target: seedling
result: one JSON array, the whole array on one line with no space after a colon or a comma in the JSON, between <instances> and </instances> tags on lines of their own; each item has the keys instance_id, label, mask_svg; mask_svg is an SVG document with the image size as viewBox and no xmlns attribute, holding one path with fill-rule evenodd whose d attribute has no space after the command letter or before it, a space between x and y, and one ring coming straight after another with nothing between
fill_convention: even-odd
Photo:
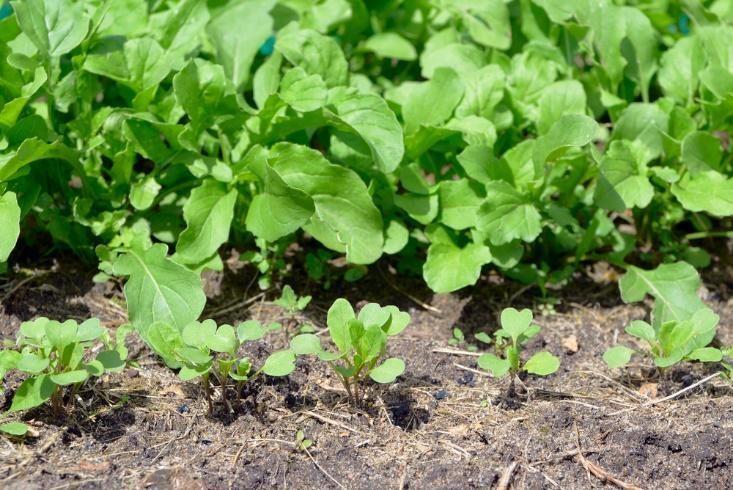
<instances>
[{"instance_id":1,"label":"seedling","mask_svg":"<svg viewBox=\"0 0 733 490\"><path fill-rule=\"evenodd\" d=\"M292 351L286 350L276 352L270 355L258 369L254 369L249 357L239 357L238 351L244 343L261 339L268 332L273 329L272 325L264 326L259 322L252 320L245 321L236 328L226 324L219 326L212 320L191 322L181 331L164 322L157 322L150 326L149 336L152 347L160 354L168 365L181 367L178 376L183 380L200 379L207 401L209 414L213 411L210 381L212 375L221 387L221 402L226 405L228 401L227 393L231 378L236 384L235 389L239 398L245 382L252 381L262 373L272 376L285 376L294 370L295 355Z\"/></svg>"},{"instance_id":2,"label":"seedling","mask_svg":"<svg viewBox=\"0 0 733 490\"><path fill-rule=\"evenodd\" d=\"M559 368L560 362L559 358L546 351L537 352L524 363L521 359L521 355L524 345L541 331L541 327L533 323L533 314L529 309L517 310L513 308L505 308L501 314L501 328L494 334L496 350L499 356L491 353L483 354L478 360L478 365L483 369L490 371L494 377L500 378L509 374L511 378L510 393L513 392L514 381L517 374L522 371L541 376L546 376L555 372ZM485 342L491 339L483 336L479 339Z\"/></svg>"},{"instance_id":3,"label":"seedling","mask_svg":"<svg viewBox=\"0 0 733 490\"><path fill-rule=\"evenodd\" d=\"M389 358L381 362L386 354L388 339L404 330L410 321L409 314L402 312L395 306L381 306L375 303L369 303L362 308L357 317L350 303L344 299L337 299L329 310L327 318L328 329L331 339L336 348L335 352L324 349L318 337L313 334L304 334L294 337L291 342L291 348L297 355L316 355L319 359L328 363L334 370L344 386L353 405L360 405L364 397L364 389L362 385L367 377L378 383L386 384L391 383L405 371L405 363L399 358Z\"/></svg>"},{"instance_id":4,"label":"seedling","mask_svg":"<svg viewBox=\"0 0 733 490\"><path fill-rule=\"evenodd\" d=\"M715 336L719 317L699 299L696 292L700 282L698 274L688 263L680 262L675 264L665 264L652 271L646 271L632 266L619 282L622 297L626 302L641 301L647 293L653 295L656 301L651 315L651 324L641 320L632 321L625 329L626 333L642 341L645 348L635 349L622 345L613 346L604 353L603 358L610 368L626 367L635 353L650 358L661 371L682 361L717 362L722 361L723 355L722 350L708 346Z\"/></svg>"},{"instance_id":5,"label":"seedling","mask_svg":"<svg viewBox=\"0 0 733 490\"><path fill-rule=\"evenodd\" d=\"M313 444L313 440L306 438L304 431L299 429L296 433L296 439L295 444L296 450L300 452L308 450Z\"/></svg>"},{"instance_id":6,"label":"seedling","mask_svg":"<svg viewBox=\"0 0 733 490\"><path fill-rule=\"evenodd\" d=\"M466 342L465 335L461 329L457 327L453 327L453 336L448 342L449 345L454 346L465 346L465 349L471 352L474 352L478 350L478 347L474 344Z\"/></svg>"},{"instance_id":7,"label":"seedling","mask_svg":"<svg viewBox=\"0 0 733 490\"><path fill-rule=\"evenodd\" d=\"M57 415L64 412L64 387L70 387L72 403L76 392L88 379L123 370L126 366L127 352L124 340L131 327L124 326L117 329L115 342L112 340L106 328L102 327L96 318L88 320L79 325L75 320L68 320L62 323L43 317L21 324L15 349L0 350L0 378L4 378L5 374L13 369L26 373L30 376L20 385L13 398L9 413L36 407L50 400L52 406ZM102 342L105 348L92 360L88 360L90 356L90 348L97 342Z\"/></svg>"},{"instance_id":8,"label":"seedling","mask_svg":"<svg viewBox=\"0 0 733 490\"><path fill-rule=\"evenodd\" d=\"M294 291L291 286L285 285L281 294L280 298L276 299L273 303L283 308L291 319L295 317L298 313L303 311L311 301L312 297L308 295L306 296L298 296Z\"/></svg>"}]
</instances>

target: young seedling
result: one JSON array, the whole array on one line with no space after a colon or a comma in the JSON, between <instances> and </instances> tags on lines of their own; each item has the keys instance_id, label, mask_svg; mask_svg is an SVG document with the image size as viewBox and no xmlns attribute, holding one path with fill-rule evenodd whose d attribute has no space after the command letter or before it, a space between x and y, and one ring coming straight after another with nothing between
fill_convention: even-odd
<instances>
[{"instance_id":1,"label":"young seedling","mask_svg":"<svg viewBox=\"0 0 733 490\"><path fill-rule=\"evenodd\" d=\"M603 359L610 368L620 368L626 366L630 361L633 355L638 354L652 359L654 363L661 371L682 361L717 362L723 360L723 352L719 349L708 346L714 336L719 319L717 315L707 307L703 307L693 314L691 318L681 321L668 321L660 324L656 329L647 322L639 320L632 321L625 329L626 333L642 341L646 348L641 350L631 348L623 345L618 345L610 348L603 354Z\"/></svg>"},{"instance_id":2,"label":"young seedling","mask_svg":"<svg viewBox=\"0 0 733 490\"><path fill-rule=\"evenodd\" d=\"M321 360L326 362L332 367L344 386L353 405L360 405L364 397L363 381L368 377L378 383L386 384L391 383L404 372L405 364L400 358L389 358L381 362L386 355L388 339L404 330L410 321L409 314L402 312L395 306L381 306L375 303L369 303L362 308L357 317L350 303L344 299L337 299L329 310L327 318L328 331L337 351L324 350L319 339L315 334L304 334L294 337L291 342L291 348L297 355L316 355Z\"/></svg>"},{"instance_id":3,"label":"young seedling","mask_svg":"<svg viewBox=\"0 0 733 490\"><path fill-rule=\"evenodd\" d=\"M100 377L106 373L122 371L126 366L127 350L124 344L125 337L130 330L129 326L119 327L116 333L116 341L112 340L106 328L102 327L98 319L91 319L79 324L73 320L68 320L62 323L43 317L21 324L15 348L0 351L0 378L4 378L7 372L14 369L30 375L15 392L9 412L14 412L33 408L50 400L55 413L59 415L64 412L64 387L70 387L71 402L79 389L89 378ZM104 349L89 361L91 347L98 342L103 343Z\"/></svg>"},{"instance_id":4,"label":"young seedling","mask_svg":"<svg viewBox=\"0 0 733 490\"><path fill-rule=\"evenodd\" d=\"M297 324L297 315L305 309L310 302L312 298L311 296L298 296L294 291L291 286L285 284L280 298L279 298L272 302L284 309L286 313L286 328L291 331L294 331Z\"/></svg>"},{"instance_id":5,"label":"young seedling","mask_svg":"<svg viewBox=\"0 0 733 490\"><path fill-rule=\"evenodd\" d=\"M465 347L466 351L474 352L478 350L478 347L474 344L470 343L466 341L465 335L461 329L457 327L453 327L453 336L448 342L449 345L454 346Z\"/></svg>"},{"instance_id":6,"label":"young seedling","mask_svg":"<svg viewBox=\"0 0 733 490\"><path fill-rule=\"evenodd\" d=\"M521 371L541 376L547 376L557 371L560 364L559 358L546 351L537 352L529 358L526 362L522 362L521 355L524 345L541 331L541 326L532 323L533 315L529 309L517 310L513 308L507 308L502 311L500 320L502 328L495 333L495 346L499 355L488 353L483 354L478 360L478 365L483 369L490 371L494 377L499 378L509 374L511 378L508 396L512 397L514 393L514 384L516 375ZM483 335L478 339L486 343L491 340L487 336Z\"/></svg>"},{"instance_id":7,"label":"young seedling","mask_svg":"<svg viewBox=\"0 0 733 490\"><path fill-rule=\"evenodd\" d=\"M254 369L249 357L239 357L238 351L244 343L261 339L273 327L264 325L252 319L242 323L236 328L226 324L218 326L213 320L191 322L181 331L165 322L157 322L150 326L150 341L153 348L160 353L167 364L173 367L180 367L179 376L182 380L200 379L207 401L209 415L213 410L210 381L211 375L215 378L221 389L221 402L226 405L228 401L227 394L230 379L235 382L235 390L239 398L245 382L253 380L262 373L272 376L286 376L294 370L295 354L289 350L278 351L270 355L259 369Z\"/></svg>"}]
</instances>

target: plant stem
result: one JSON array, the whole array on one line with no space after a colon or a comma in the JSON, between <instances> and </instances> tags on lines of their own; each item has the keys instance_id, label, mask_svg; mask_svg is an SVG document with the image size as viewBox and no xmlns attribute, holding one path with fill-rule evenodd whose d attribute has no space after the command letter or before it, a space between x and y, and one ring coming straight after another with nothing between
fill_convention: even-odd
<instances>
[{"instance_id":1,"label":"plant stem","mask_svg":"<svg viewBox=\"0 0 733 490\"><path fill-rule=\"evenodd\" d=\"M208 413L210 416L213 412L213 403L211 397L211 392L209 380L209 375L208 373L202 376L202 383L206 400L208 405Z\"/></svg>"}]
</instances>

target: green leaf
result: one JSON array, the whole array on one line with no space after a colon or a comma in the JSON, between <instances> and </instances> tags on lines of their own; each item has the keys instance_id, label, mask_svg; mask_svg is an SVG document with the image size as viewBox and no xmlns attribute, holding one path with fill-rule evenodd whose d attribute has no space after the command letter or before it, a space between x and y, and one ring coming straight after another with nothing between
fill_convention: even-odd
<instances>
[{"instance_id":1,"label":"green leaf","mask_svg":"<svg viewBox=\"0 0 733 490\"><path fill-rule=\"evenodd\" d=\"M306 73L318 75L323 79L328 87L333 87L345 85L348 77L348 66L341 49L335 39L320 34L313 30L307 29L299 30L296 23L292 23L285 28L279 31L275 47L290 63L303 69ZM233 29L242 29L240 24ZM255 48L259 47L258 43Z\"/></svg>"},{"instance_id":2,"label":"green leaf","mask_svg":"<svg viewBox=\"0 0 733 490\"><path fill-rule=\"evenodd\" d=\"M400 60L411 61L417 59L417 54L415 49L411 43L397 33L391 32L383 32L374 35L367 39L364 44L364 49L370 51L383 58L392 58Z\"/></svg>"},{"instance_id":3,"label":"green leaf","mask_svg":"<svg viewBox=\"0 0 733 490\"><path fill-rule=\"evenodd\" d=\"M15 393L11 406L8 412L13 412L30 409L40 405L47 401L55 391L58 386L52 381L48 375L41 375L26 379L20 386Z\"/></svg>"},{"instance_id":4,"label":"green leaf","mask_svg":"<svg viewBox=\"0 0 733 490\"><path fill-rule=\"evenodd\" d=\"M645 147L640 144L629 143L625 141L614 141L606 155L602 158L599 179L594 195L594 199L597 204L605 209L621 212L634 207L644 208L650 204L654 194L654 189L647 176L646 155Z\"/></svg>"},{"instance_id":5,"label":"green leaf","mask_svg":"<svg viewBox=\"0 0 733 490\"><path fill-rule=\"evenodd\" d=\"M368 303L362 307L358 314L357 319L366 327L376 326L376 327L381 328L389 322L391 321L391 315L390 311L376 303Z\"/></svg>"},{"instance_id":6,"label":"green leaf","mask_svg":"<svg viewBox=\"0 0 733 490\"><path fill-rule=\"evenodd\" d=\"M450 118L454 110L461 100L464 92L464 85L460 78L455 71L449 68L437 68L433 74L430 80L417 84L411 90L402 108L402 115L405 122L405 132L408 134L416 132L422 126L436 126L442 124Z\"/></svg>"},{"instance_id":7,"label":"green leaf","mask_svg":"<svg viewBox=\"0 0 733 490\"><path fill-rule=\"evenodd\" d=\"M0 229L4 230L0 238L0 263L7 261L10 254L15 247L20 231L20 221L21 211L18 205L16 194L12 192L7 192L0 195Z\"/></svg>"},{"instance_id":8,"label":"green leaf","mask_svg":"<svg viewBox=\"0 0 733 490\"><path fill-rule=\"evenodd\" d=\"M503 310L501 314L501 322L502 328L513 340L516 343L522 335L526 333L530 328L533 317L531 310L525 309L518 311L517 309L510 307Z\"/></svg>"},{"instance_id":9,"label":"green leaf","mask_svg":"<svg viewBox=\"0 0 733 490\"><path fill-rule=\"evenodd\" d=\"M699 82L698 75L704 66L704 56L701 51L698 38L693 36L680 38L667 50L662 54L657 79L665 94L685 103L691 100Z\"/></svg>"},{"instance_id":10,"label":"green leaf","mask_svg":"<svg viewBox=\"0 0 733 490\"><path fill-rule=\"evenodd\" d=\"M237 328L237 336L240 342L245 342L258 340L264 337L268 329L262 325L259 321L253 320L247 320L239 325Z\"/></svg>"},{"instance_id":11,"label":"green leaf","mask_svg":"<svg viewBox=\"0 0 733 490\"><path fill-rule=\"evenodd\" d=\"M290 346L291 350L297 355L304 355L317 354L323 350L318 336L311 334L303 334L295 336L291 341Z\"/></svg>"},{"instance_id":12,"label":"green leaf","mask_svg":"<svg viewBox=\"0 0 733 490\"><path fill-rule=\"evenodd\" d=\"M364 264L372 263L381 256L384 238L382 232L383 227L381 215L374 204L364 183L357 174L347 168L331 164L317 151L298 145L287 143L278 143L271 149L270 164L280 175L288 185L302 191L311 197L315 205L315 215L322 224L319 228L311 217L311 224L306 225L305 229L321 242L335 240L345 247L347 258L351 263Z\"/></svg>"},{"instance_id":13,"label":"green leaf","mask_svg":"<svg viewBox=\"0 0 733 490\"><path fill-rule=\"evenodd\" d=\"M223 67L226 74L236 88L240 88L248 79L252 62L259 48L273 32L273 20L269 12L275 4L275 0L244 0L229 4L220 10L207 26L206 30L216 50L217 60Z\"/></svg>"},{"instance_id":14,"label":"green leaf","mask_svg":"<svg viewBox=\"0 0 733 490\"><path fill-rule=\"evenodd\" d=\"M27 434L29 430L29 426L21 422L11 422L0 425L0 432L12 436L21 437Z\"/></svg>"},{"instance_id":15,"label":"green leaf","mask_svg":"<svg viewBox=\"0 0 733 490\"><path fill-rule=\"evenodd\" d=\"M199 348L191 347L182 347L175 349L176 356L184 361L189 369L193 369L200 373L208 371L211 365L212 357L208 350L203 350Z\"/></svg>"},{"instance_id":16,"label":"green leaf","mask_svg":"<svg viewBox=\"0 0 733 490\"><path fill-rule=\"evenodd\" d=\"M385 238L383 252L387 254L395 254L401 252L407 244L409 240L409 231L405 224L401 221L393 219L388 224L384 232Z\"/></svg>"},{"instance_id":17,"label":"green leaf","mask_svg":"<svg viewBox=\"0 0 733 490\"><path fill-rule=\"evenodd\" d=\"M327 319L327 325L332 340L341 353L350 351L352 343L348 325L350 321L356 318L354 311L350 303L342 298L338 298L328 310Z\"/></svg>"},{"instance_id":18,"label":"green leaf","mask_svg":"<svg viewBox=\"0 0 733 490\"><path fill-rule=\"evenodd\" d=\"M405 369L405 364L403 360L398 358L389 358L380 365L370 371L369 375L372 380L378 383L385 384L391 383L395 381L397 377L404 373Z\"/></svg>"},{"instance_id":19,"label":"green leaf","mask_svg":"<svg viewBox=\"0 0 733 490\"><path fill-rule=\"evenodd\" d=\"M126 363L118 350L108 350L100 352L97 356L96 360L101 363L105 371L110 372L120 372L126 367Z\"/></svg>"},{"instance_id":20,"label":"green leaf","mask_svg":"<svg viewBox=\"0 0 733 490\"><path fill-rule=\"evenodd\" d=\"M329 97L329 105L333 105L335 112L331 117L337 120L337 127L356 134L364 141L369 148L375 167L385 173L393 172L402 161L404 150L402 128L393 112L382 98L373 94L352 93L345 90L332 92Z\"/></svg>"},{"instance_id":21,"label":"green leaf","mask_svg":"<svg viewBox=\"0 0 733 490\"><path fill-rule=\"evenodd\" d=\"M721 351L719 349L711 347L705 347L696 349L686 356L686 359L693 360L701 362L720 362L723 356Z\"/></svg>"},{"instance_id":22,"label":"green leaf","mask_svg":"<svg viewBox=\"0 0 733 490\"><path fill-rule=\"evenodd\" d=\"M702 131L693 131L685 136L681 144L681 158L683 162L692 175L703 173L711 170L720 171L720 163L723 153L720 140L708 132Z\"/></svg>"},{"instance_id":23,"label":"green leaf","mask_svg":"<svg viewBox=\"0 0 733 490\"><path fill-rule=\"evenodd\" d=\"M282 350L284 351L279 351L272 354L267 358L261 369L264 373L270 376L280 377L289 375L295 368L295 353L289 350Z\"/></svg>"},{"instance_id":24,"label":"green leaf","mask_svg":"<svg viewBox=\"0 0 733 490\"><path fill-rule=\"evenodd\" d=\"M383 308L391 313L391 320L388 328L386 332L388 336L393 336L398 334L402 332L407 326L411 320L410 314L401 311L395 306L390 305Z\"/></svg>"},{"instance_id":25,"label":"green leaf","mask_svg":"<svg viewBox=\"0 0 733 490\"><path fill-rule=\"evenodd\" d=\"M22 1L13 1L12 5L17 17L20 27L42 54L47 57L57 57L69 52L81 43L87 35L89 21L85 14L82 4L68 0L24 0Z\"/></svg>"},{"instance_id":26,"label":"green leaf","mask_svg":"<svg viewBox=\"0 0 733 490\"><path fill-rule=\"evenodd\" d=\"M325 83L320 76L315 74L309 76L301 67L295 67L285 73L280 84L280 91L279 95L281 99L297 111L306 112L317 110L325 105L328 93Z\"/></svg>"},{"instance_id":27,"label":"green leaf","mask_svg":"<svg viewBox=\"0 0 733 490\"><path fill-rule=\"evenodd\" d=\"M482 266L491 262L491 254L488 247L481 244L471 243L462 248L450 243L433 243L428 249L428 255L423 267L423 277L430 288L437 293L444 293L451 292L476 283L480 276Z\"/></svg>"},{"instance_id":28,"label":"green leaf","mask_svg":"<svg viewBox=\"0 0 733 490\"><path fill-rule=\"evenodd\" d=\"M179 237L176 249L176 257L186 264L196 264L205 260L215 253L221 245L227 241L234 212L234 207L237 197L237 190L227 190L226 185L214 180L208 179L192 191L190 196L183 208L184 219L188 225Z\"/></svg>"},{"instance_id":29,"label":"green leaf","mask_svg":"<svg viewBox=\"0 0 733 490\"><path fill-rule=\"evenodd\" d=\"M506 182L496 181L486 185L486 198L478 213L478 227L494 245L502 245L516 239L520 239L527 242L532 242L541 232L541 217L538 211L530 199L520 193Z\"/></svg>"},{"instance_id":30,"label":"green leaf","mask_svg":"<svg viewBox=\"0 0 733 490\"><path fill-rule=\"evenodd\" d=\"M504 376L509 372L510 364L508 360L499 358L493 354L486 353L479 356L477 363L480 368L491 372L495 378L500 378Z\"/></svg>"},{"instance_id":31,"label":"green leaf","mask_svg":"<svg viewBox=\"0 0 733 490\"><path fill-rule=\"evenodd\" d=\"M175 98L185 111L196 128L205 128L213 124L217 116L226 111L224 104L225 98L228 93L226 76L223 67L201 59L197 58L192 60L180 71L173 78L173 86Z\"/></svg>"},{"instance_id":32,"label":"green leaf","mask_svg":"<svg viewBox=\"0 0 733 490\"><path fill-rule=\"evenodd\" d=\"M718 217L724 217L733 215L733 180L720 173L713 171L705 171L693 177L687 177L672 186L672 192L686 210L697 212L705 212Z\"/></svg>"},{"instance_id":33,"label":"green leaf","mask_svg":"<svg viewBox=\"0 0 733 490\"><path fill-rule=\"evenodd\" d=\"M234 328L229 325L221 325L216 331L215 335L210 335L206 340L207 345L212 351L227 353L234 355L239 345Z\"/></svg>"},{"instance_id":34,"label":"green leaf","mask_svg":"<svg viewBox=\"0 0 733 490\"><path fill-rule=\"evenodd\" d=\"M586 109L586 97L585 92L581 83L575 80L565 80L556 82L550 85L543 90L538 105L539 117L537 121L537 129L540 134L547 133L558 120L565 114L584 114Z\"/></svg>"},{"instance_id":35,"label":"green leaf","mask_svg":"<svg viewBox=\"0 0 733 490\"><path fill-rule=\"evenodd\" d=\"M559 369L560 363L560 359L547 351L543 351L534 354L531 358L527 360L523 367L525 371L531 374L535 374L541 376L546 376L555 372Z\"/></svg>"},{"instance_id":36,"label":"green leaf","mask_svg":"<svg viewBox=\"0 0 733 490\"><path fill-rule=\"evenodd\" d=\"M24 140L18 149L14 152L0 156L0 183L9 180L14 177L16 173L32 162L47 159L62 159L67 161L72 164L78 163L79 159L78 153L60 143L54 143L48 144L34 137Z\"/></svg>"},{"instance_id":37,"label":"green leaf","mask_svg":"<svg viewBox=\"0 0 733 490\"><path fill-rule=\"evenodd\" d=\"M156 244L144 251L137 249L129 249L117 258L113 265L113 272L118 275L130 276L124 288L125 297L127 301L130 321L147 343L147 328L156 321L166 322L180 331L184 326L196 320L203 310L206 300L198 274L174 262L166 257L167 247L162 244Z\"/></svg>"},{"instance_id":38,"label":"green leaf","mask_svg":"<svg viewBox=\"0 0 733 490\"><path fill-rule=\"evenodd\" d=\"M131 186L129 200L130 198L130 204L137 210L146 210L150 208L161 189L161 185L156 180L154 176L149 175L135 183Z\"/></svg>"},{"instance_id":39,"label":"green leaf","mask_svg":"<svg viewBox=\"0 0 733 490\"><path fill-rule=\"evenodd\" d=\"M668 131L669 123L669 116L659 108L656 104L636 103L631 103L623 112L614 126L612 136L615 139L623 139L633 141L639 141L647 147L650 153L649 158L655 158L661 155L663 151L662 137L662 133Z\"/></svg>"},{"instance_id":40,"label":"green leaf","mask_svg":"<svg viewBox=\"0 0 733 490\"><path fill-rule=\"evenodd\" d=\"M50 362L48 358L39 356L32 353L25 353L18 358L15 364L15 368L21 371L31 374L39 374L48 368Z\"/></svg>"},{"instance_id":41,"label":"green leaf","mask_svg":"<svg viewBox=\"0 0 733 490\"><path fill-rule=\"evenodd\" d=\"M263 192L254 196L247 213L246 222L247 229L256 236L270 242L273 242L295 231L307 223L315 211L315 204L309 195L302 191L286 184L282 177L266 162L262 162L257 171L263 185Z\"/></svg>"},{"instance_id":42,"label":"green leaf","mask_svg":"<svg viewBox=\"0 0 733 490\"><path fill-rule=\"evenodd\" d=\"M689 319L698 311L706 307L697 295L697 290L700 285L700 279L696 269L684 262L678 262L673 264L663 264L653 270L644 270L633 266L629 267L626 274L620 279L619 284L622 299L627 303L642 301L648 293L656 299L653 313L653 324L657 326L668 321L681 321Z\"/></svg>"},{"instance_id":43,"label":"green leaf","mask_svg":"<svg viewBox=\"0 0 733 490\"><path fill-rule=\"evenodd\" d=\"M653 327L647 323L643 321L639 320L633 320L625 329L626 333L646 341L652 345L656 340L656 333Z\"/></svg>"},{"instance_id":44,"label":"green leaf","mask_svg":"<svg viewBox=\"0 0 733 490\"><path fill-rule=\"evenodd\" d=\"M592 142L598 130L598 124L591 118L582 114L565 114L555 121L547 133L536 140L533 152L533 159L536 166L542 166L547 162L553 161L561 157L571 148L584 146Z\"/></svg>"},{"instance_id":45,"label":"green leaf","mask_svg":"<svg viewBox=\"0 0 733 490\"><path fill-rule=\"evenodd\" d=\"M484 200L483 195L483 190L477 185L466 179L461 179L457 180L452 180L442 181L439 186L438 194L440 202L440 221L447 226L457 230L461 230L475 227L478 220L478 211Z\"/></svg>"},{"instance_id":46,"label":"green leaf","mask_svg":"<svg viewBox=\"0 0 733 490\"><path fill-rule=\"evenodd\" d=\"M58 385L65 386L80 383L87 380L90 373L85 369L81 369L62 373L58 374L54 374L50 375L51 381Z\"/></svg>"},{"instance_id":47,"label":"green leaf","mask_svg":"<svg viewBox=\"0 0 733 490\"><path fill-rule=\"evenodd\" d=\"M78 324L73 320L68 320L63 323L54 321L48 322L45 327L45 336L53 347L60 353L69 345L75 343L77 339Z\"/></svg>"},{"instance_id":48,"label":"green leaf","mask_svg":"<svg viewBox=\"0 0 733 490\"><path fill-rule=\"evenodd\" d=\"M635 352L634 350L621 345L617 345L606 350L603 355L603 359L610 369L626 366L630 361L632 356Z\"/></svg>"}]
</instances>

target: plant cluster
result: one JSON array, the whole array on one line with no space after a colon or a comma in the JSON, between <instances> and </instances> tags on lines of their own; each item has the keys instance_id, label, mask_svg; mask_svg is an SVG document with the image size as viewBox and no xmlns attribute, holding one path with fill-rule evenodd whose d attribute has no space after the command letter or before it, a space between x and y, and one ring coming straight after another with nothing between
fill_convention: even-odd
<instances>
[{"instance_id":1,"label":"plant cluster","mask_svg":"<svg viewBox=\"0 0 733 490\"><path fill-rule=\"evenodd\" d=\"M342 257L350 265L345 278L357 279L382 255L399 254L400 273L420 272L433 291L450 292L475 283L488 264L515 280L536 285L561 284L586 261L604 260L619 266L684 259L700 267L710 262L708 254L692 242L725 232L733 189L728 144L730 94L726 85L733 72L725 48L733 39L732 17L721 2L648 2L504 0L441 0L393 2L331 1L324 3L272 0L132 2L55 0L12 1L14 14L0 21L0 224L0 262L6 262L18 241L41 247L44 236L88 259L99 258L102 275L126 275L111 264L118 252L165 263L171 274L159 279L168 286L187 273L223 267L217 251L227 242L262 272L262 288L289 268L282 255L294 240L307 245L306 268L311 276L330 284L329 263Z\"/></svg>"}]
</instances>

